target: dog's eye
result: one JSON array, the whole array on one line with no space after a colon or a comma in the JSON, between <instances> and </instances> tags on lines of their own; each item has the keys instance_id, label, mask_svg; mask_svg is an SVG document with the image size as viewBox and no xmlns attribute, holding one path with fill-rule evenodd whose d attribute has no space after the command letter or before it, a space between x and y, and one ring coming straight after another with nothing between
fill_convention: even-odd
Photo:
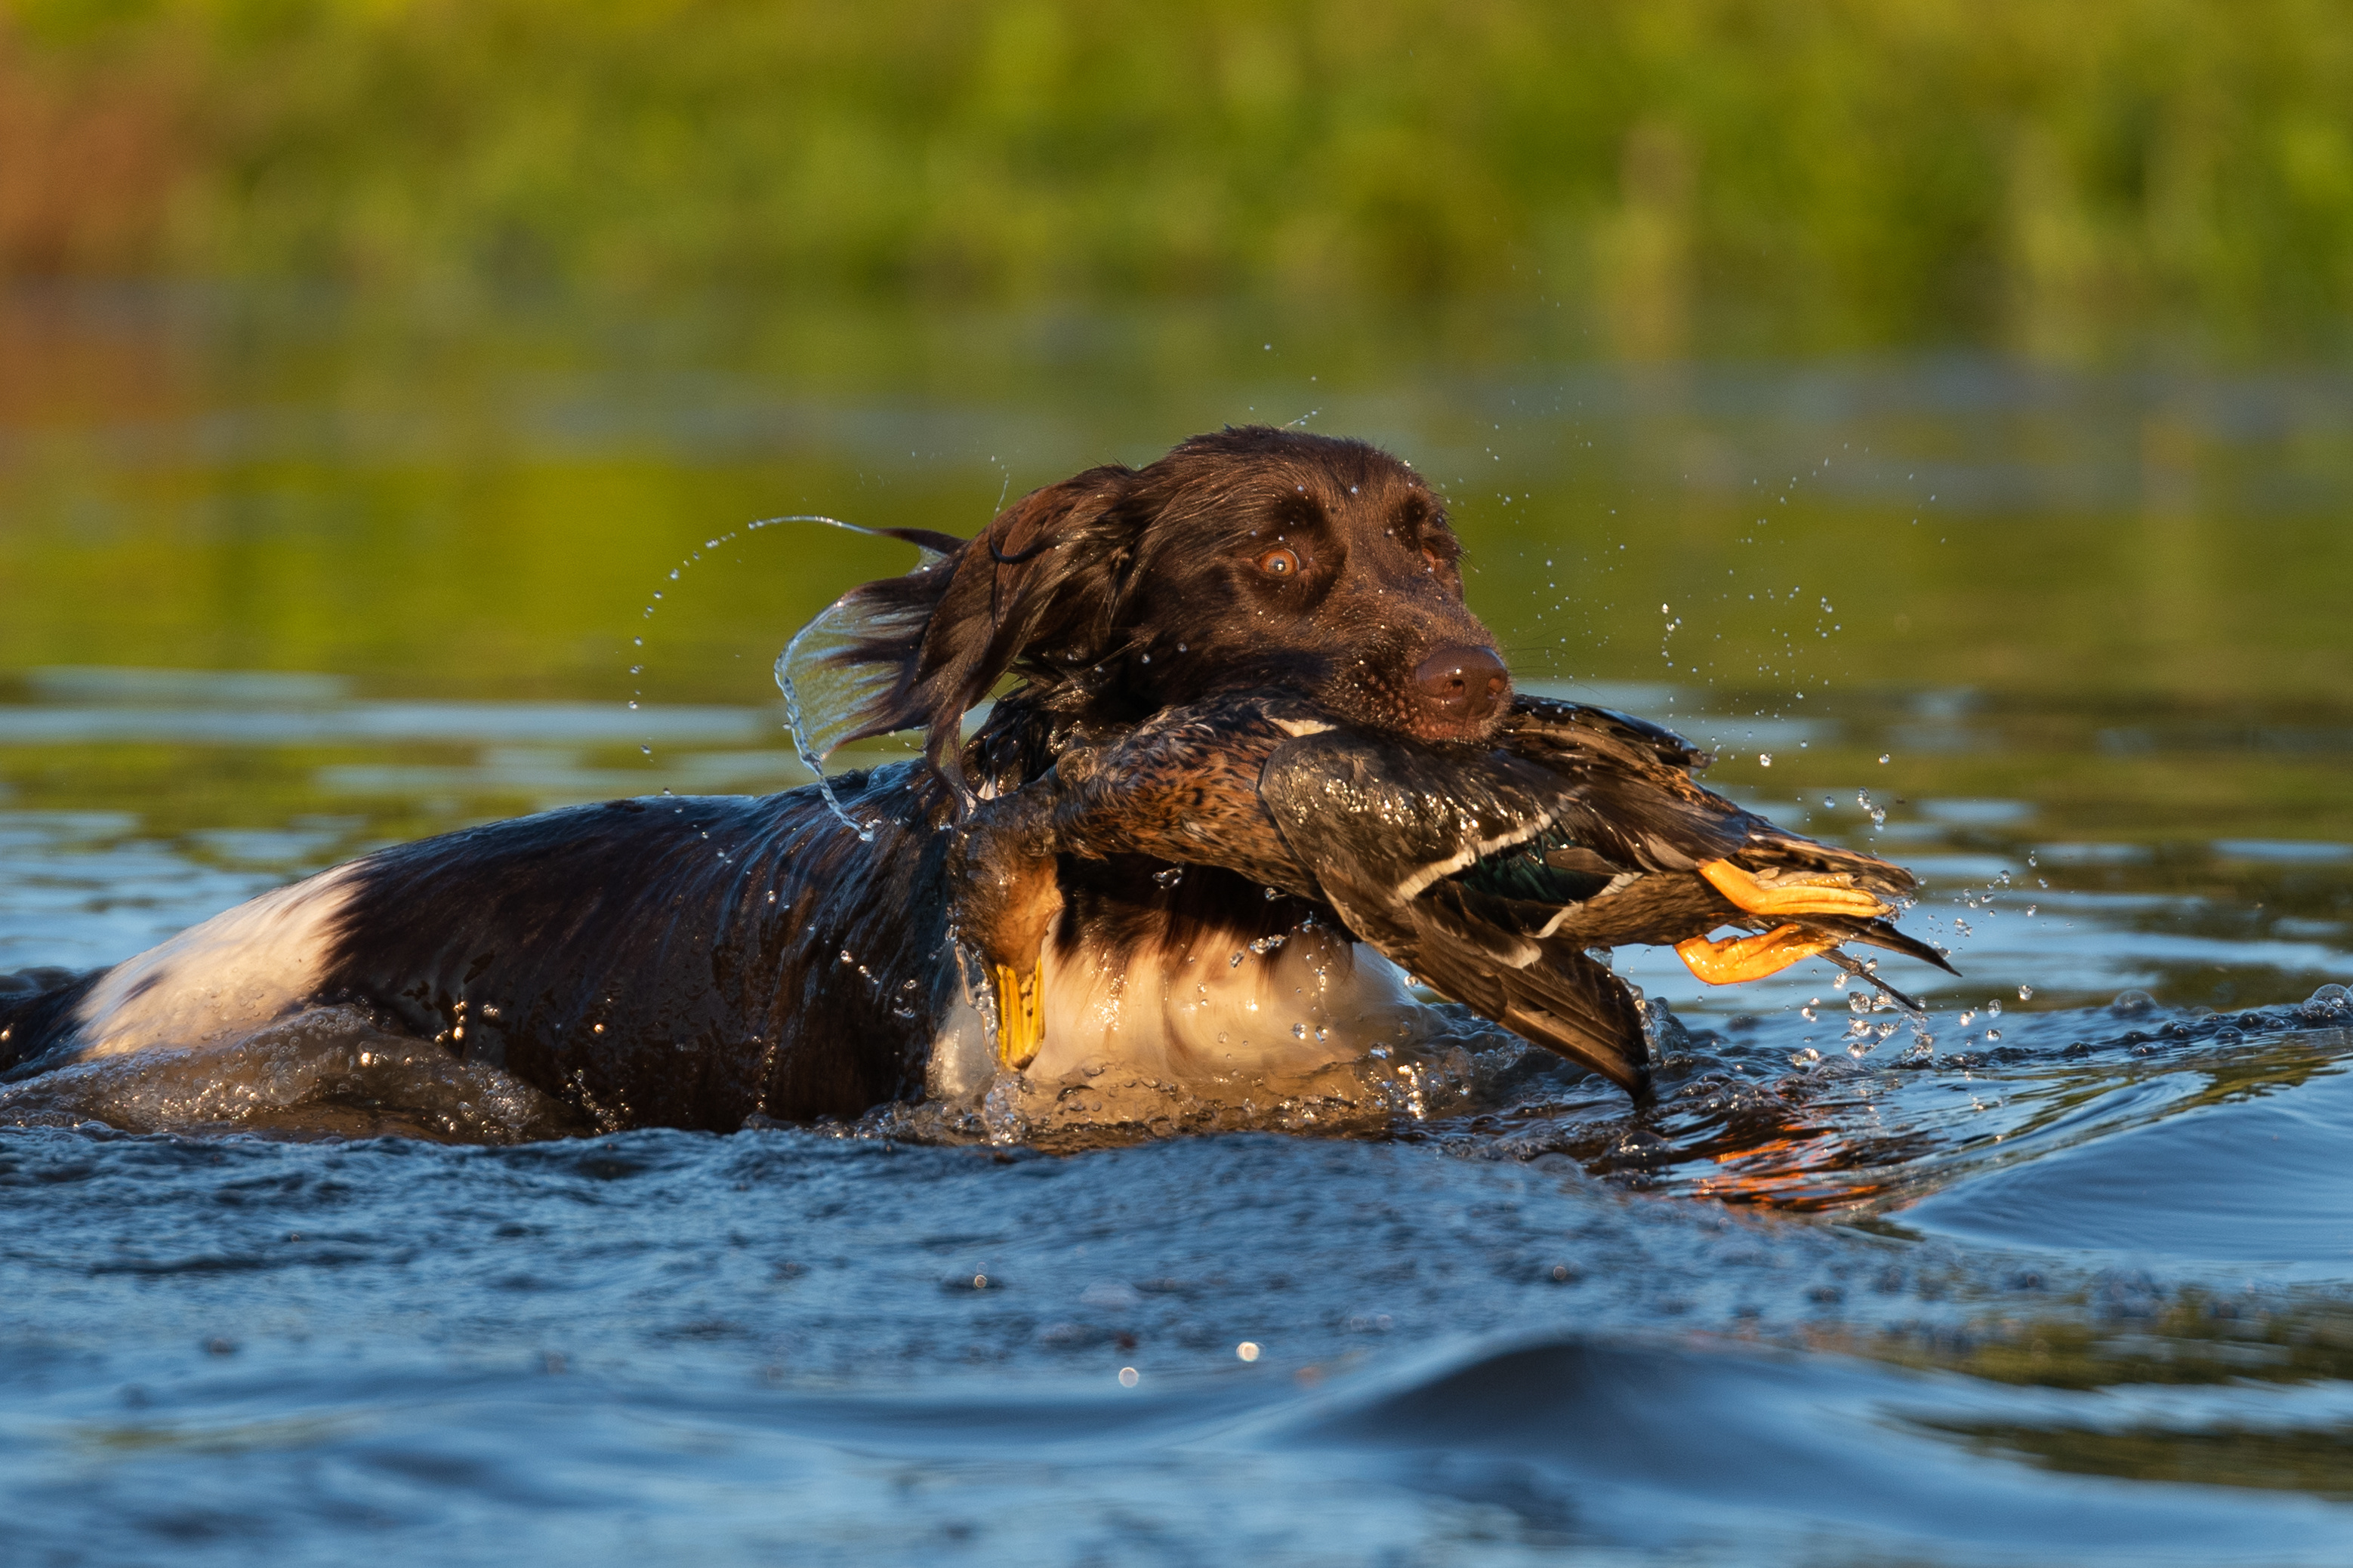
<instances>
[{"instance_id":1,"label":"dog's eye","mask_svg":"<svg viewBox=\"0 0 2353 1568\"><path fill-rule=\"evenodd\" d=\"M1302 569L1301 560L1294 552L1287 548L1278 548L1260 556L1257 562L1258 568L1267 575L1278 578L1286 578L1295 574Z\"/></svg>"}]
</instances>

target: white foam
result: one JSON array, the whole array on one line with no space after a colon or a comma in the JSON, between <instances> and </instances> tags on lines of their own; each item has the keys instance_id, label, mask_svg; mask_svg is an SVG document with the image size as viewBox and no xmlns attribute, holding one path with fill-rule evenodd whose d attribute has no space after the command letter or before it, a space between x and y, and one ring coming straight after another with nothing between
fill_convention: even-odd
<instances>
[{"instance_id":1,"label":"white foam","mask_svg":"<svg viewBox=\"0 0 2353 1568\"><path fill-rule=\"evenodd\" d=\"M221 913L118 965L102 978L76 1011L78 1047L68 1059L85 1060L161 1047L196 1048L240 1040L310 1002L324 974L336 924L354 889L353 868L346 865L260 896Z\"/></svg>"}]
</instances>

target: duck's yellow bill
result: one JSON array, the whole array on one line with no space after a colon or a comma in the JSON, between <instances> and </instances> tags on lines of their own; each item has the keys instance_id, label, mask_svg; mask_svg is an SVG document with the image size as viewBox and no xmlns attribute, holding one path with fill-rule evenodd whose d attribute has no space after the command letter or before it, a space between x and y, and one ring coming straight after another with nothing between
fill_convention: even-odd
<instances>
[{"instance_id":1,"label":"duck's yellow bill","mask_svg":"<svg viewBox=\"0 0 2353 1568\"><path fill-rule=\"evenodd\" d=\"M1043 1045L1041 965L1023 974L1009 965L991 964L997 1007L997 1052L1002 1066L1014 1071L1024 1069L1035 1059Z\"/></svg>"}]
</instances>

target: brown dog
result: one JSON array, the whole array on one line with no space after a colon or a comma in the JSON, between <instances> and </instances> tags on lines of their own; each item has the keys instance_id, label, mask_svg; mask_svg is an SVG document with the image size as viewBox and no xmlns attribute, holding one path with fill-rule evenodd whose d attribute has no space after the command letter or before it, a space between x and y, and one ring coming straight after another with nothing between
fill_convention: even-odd
<instances>
[{"instance_id":1,"label":"brown dog","mask_svg":"<svg viewBox=\"0 0 2353 1568\"><path fill-rule=\"evenodd\" d=\"M989 1008L1032 1009L1048 1074L1117 1060L1175 1078L1301 1066L1355 1055L1418 1007L1393 965L1355 944L1330 911L1216 869L1130 857L1061 861L1056 929L1026 998L961 958L949 928L949 854L973 799L1020 790L1073 742L1100 743L1168 707L1255 691L1295 698L1359 730L1442 741L1487 735L1510 703L1509 676L1463 596L1442 502L1409 466L1363 443L1252 426L1189 439L1145 469L1103 467L1024 497L972 542L902 530L941 557L910 574L867 584L837 606L828 668L841 701L820 728L833 740L922 729L926 759L833 779L838 812L812 787L762 798L645 799L564 810L381 851L239 906L111 969L42 992L0 997L0 1066L16 1079L158 1047L230 1047L293 1016L322 1009L433 1041L568 1102L596 1124L735 1128L747 1116L849 1115L919 1089L967 1094L996 1070ZM963 741L965 716L1009 682L976 738Z\"/></svg>"}]
</instances>

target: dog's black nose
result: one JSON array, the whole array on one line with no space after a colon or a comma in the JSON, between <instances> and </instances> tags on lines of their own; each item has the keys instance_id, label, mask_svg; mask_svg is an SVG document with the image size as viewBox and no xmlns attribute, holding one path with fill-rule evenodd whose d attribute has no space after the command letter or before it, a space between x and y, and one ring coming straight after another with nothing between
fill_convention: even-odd
<instances>
[{"instance_id":1,"label":"dog's black nose","mask_svg":"<svg viewBox=\"0 0 2353 1568\"><path fill-rule=\"evenodd\" d=\"M1445 721L1463 724L1482 723L1500 710L1508 698L1510 687L1508 670L1495 652L1486 647L1456 646L1439 648L1423 660L1415 672L1415 682L1425 706Z\"/></svg>"}]
</instances>

